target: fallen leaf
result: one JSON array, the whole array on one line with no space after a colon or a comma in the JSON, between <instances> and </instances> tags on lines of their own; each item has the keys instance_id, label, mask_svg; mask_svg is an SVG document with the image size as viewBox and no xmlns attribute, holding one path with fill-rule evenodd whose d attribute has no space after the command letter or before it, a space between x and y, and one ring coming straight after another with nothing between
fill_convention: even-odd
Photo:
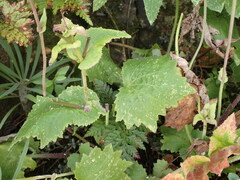
<instances>
[{"instance_id":1,"label":"fallen leaf","mask_svg":"<svg viewBox=\"0 0 240 180\"><path fill-rule=\"evenodd\" d=\"M240 110L235 113L236 121L236 125L239 126L240 124Z\"/></svg>"}]
</instances>

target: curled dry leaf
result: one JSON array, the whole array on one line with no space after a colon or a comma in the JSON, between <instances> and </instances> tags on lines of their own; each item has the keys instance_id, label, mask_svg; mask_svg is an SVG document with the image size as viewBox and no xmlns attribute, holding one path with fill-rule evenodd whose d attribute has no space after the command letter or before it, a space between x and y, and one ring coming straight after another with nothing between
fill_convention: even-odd
<instances>
[{"instance_id":1,"label":"curled dry leaf","mask_svg":"<svg viewBox=\"0 0 240 180\"><path fill-rule=\"evenodd\" d=\"M237 126L239 126L240 124L240 110L235 113L236 121Z\"/></svg>"},{"instance_id":2,"label":"curled dry leaf","mask_svg":"<svg viewBox=\"0 0 240 180\"><path fill-rule=\"evenodd\" d=\"M170 108L167 110L167 114L165 118L165 122L164 126L169 126L173 128L178 128L176 129L180 130L187 124L191 124L193 121L194 116L197 114L197 107L198 95L200 96L202 104L206 104L209 100L209 98L207 94L207 90L204 84L201 83L201 82L195 74L189 69L188 64L186 60L173 54L170 55L173 59L177 60L178 68L179 66L182 70L184 75L187 79L187 80L196 90L198 94L192 94L187 96L183 99L178 102L178 106L174 108Z\"/></svg>"}]
</instances>

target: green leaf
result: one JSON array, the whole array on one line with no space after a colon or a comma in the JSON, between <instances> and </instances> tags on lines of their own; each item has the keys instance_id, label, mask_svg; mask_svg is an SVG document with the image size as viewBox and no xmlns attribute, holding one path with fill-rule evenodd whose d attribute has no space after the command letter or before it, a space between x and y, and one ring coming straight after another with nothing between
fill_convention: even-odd
<instances>
[{"instance_id":1,"label":"green leaf","mask_svg":"<svg viewBox=\"0 0 240 180\"><path fill-rule=\"evenodd\" d=\"M11 143L12 142L8 141L0 144L0 167L2 171L2 179L5 180L12 179L13 176L15 171L17 168L19 159L23 149L25 143L23 142L19 143L14 146L9 150ZM36 163L32 158L26 157L25 157L22 168L18 176L18 178L23 178L24 176L24 169L31 168L29 169L34 170L36 167Z\"/></svg>"},{"instance_id":2,"label":"green leaf","mask_svg":"<svg viewBox=\"0 0 240 180\"><path fill-rule=\"evenodd\" d=\"M157 19L157 16L159 12L161 6L163 5L163 1L161 0L144 0L144 4L147 17L151 25L152 25L155 20Z\"/></svg>"},{"instance_id":3,"label":"green leaf","mask_svg":"<svg viewBox=\"0 0 240 180\"><path fill-rule=\"evenodd\" d=\"M221 13L224 7L225 7L226 11L230 14L231 14L232 8L232 0L207 0L207 4L208 8L214 11ZM238 18L240 17L240 2L238 1L237 0L236 10L235 17Z\"/></svg>"},{"instance_id":4,"label":"green leaf","mask_svg":"<svg viewBox=\"0 0 240 180\"><path fill-rule=\"evenodd\" d=\"M125 120L124 121L128 129L134 125L139 126L142 124L144 125L152 131L156 131L157 125L158 115L166 115L166 108L173 107L177 106L177 101L181 100L185 96L186 96L195 92L195 90L187 83L185 78L181 76L180 69L176 67L176 61L172 60L169 55L167 55L160 57L155 57L141 58L129 60L124 64L122 71L123 82L124 86L120 90L115 101L116 105L115 110L117 111L116 120L117 121Z\"/></svg>"},{"instance_id":5,"label":"green leaf","mask_svg":"<svg viewBox=\"0 0 240 180\"><path fill-rule=\"evenodd\" d=\"M87 53L86 56L82 62L79 66L80 69L89 69L98 63L102 55L102 50L106 43L110 42L113 39L124 38L128 38L132 37L129 35L124 31L119 31L110 29L96 28L91 28L87 30L88 37L90 37L90 40ZM75 38L76 40L80 40L83 45L85 45L87 40L84 36L78 35L76 35ZM84 48L82 45L81 50L82 53L84 49Z\"/></svg>"},{"instance_id":6,"label":"green leaf","mask_svg":"<svg viewBox=\"0 0 240 180\"><path fill-rule=\"evenodd\" d=\"M46 31L46 27L47 19L46 10L44 7L43 12L43 13L40 20L41 32L38 33L42 33Z\"/></svg>"},{"instance_id":7,"label":"green leaf","mask_svg":"<svg viewBox=\"0 0 240 180\"><path fill-rule=\"evenodd\" d=\"M193 125L195 125L198 121L202 121L204 123L208 123L216 126L217 125L217 121L215 120L216 108L217 103L217 99L212 99L211 101L204 105L204 107L199 114L197 114L194 118Z\"/></svg>"},{"instance_id":8,"label":"green leaf","mask_svg":"<svg viewBox=\"0 0 240 180\"><path fill-rule=\"evenodd\" d=\"M239 180L240 178L237 174L233 173L229 173L228 176L228 180Z\"/></svg>"},{"instance_id":9,"label":"green leaf","mask_svg":"<svg viewBox=\"0 0 240 180\"><path fill-rule=\"evenodd\" d=\"M115 123L114 119L110 119L108 126L105 125L105 121L101 120L96 121L91 127L85 136L87 137L92 136L94 137L96 142L104 147L105 147L111 143L115 151L116 150L123 150L122 157L123 158L127 160L134 161L135 158L138 152L137 149L141 149L145 150L144 144L142 143L147 142L147 138L145 134L144 135L144 131L139 128L133 127L130 129L126 129L125 125L121 122Z\"/></svg>"},{"instance_id":10,"label":"green leaf","mask_svg":"<svg viewBox=\"0 0 240 180\"><path fill-rule=\"evenodd\" d=\"M236 128L237 130L235 116L236 115L232 114L215 130L214 130L213 134L210 139L208 156L209 155L210 157L210 155L218 150L225 148L229 146L234 145L236 137L237 137L236 132Z\"/></svg>"},{"instance_id":11,"label":"green leaf","mask_svg":"<svg viewBox=\"0 0 240 180\"><path fill-rule=\"evenodd\" d=\"M92 90L88 89L89 105L91 109L90 112L85 112L84 110L62 105L58 103L54 103L51 98L38 96L37 99L37 103L33 107L32 111L30 112L26 121L18 133L13 143L14 144L24 138L37 137L41 141L40 148L44 148L49 142L54 141L59 137L62 137L63 131L69 124L72 124L80 126L86 126L94 122L99 118L100 114L104 114L104 110L101 106L98 98L96 94ZM61 102L68 103L80 106L85 106L84 95L83 88L79 86L71 86L61 93L57 99Z\"/></svg>"},{"instance_id":12,"label":"green leaf","mask_svg":"<svg viewBox=\"0 0 240 180\"><path fill-rule=\"evenodd\" d=\"M194 5L196 6L201 0L191 0Z\"/></svg>"},{"instance_id":13,"label":"green leaf","mask_svg":"<svg viewBox=\"0 0 240 180\"><path fill-rule=\"evenodd\" d=\"M54 80L57 81L62 81L66 79L66 74L69 69L69 66L65 66L63 67L62 67L59 69L55 75Z\"/></svg>"},{"instance_id":14,"label":"green leaf","mask_svg":"<svg viewBox=\"0 0 240 180\"><path fill-rule=\"evenodd\" d=\"M102 152L100 148L95 148L91 151L89 155L83 154L83 156L80 162L76 164L76 168L74 172L76 180L126 180L130 180L130 179L124 171L132 164L131 162L124 160L123 161L120 157L121 155L121 151L118 151L114 152L112 146L108 144L107 148L106 146Z\"/></svg>"},{"instance_id":15,"label":"green leaf","mask_svg":"<svg viewBox=\"0 0 240 180\"><path fill-rule=\"evenodd\" d=\"M89 79L89 81L93 82L96 79L103 81L103 82L111 84L116 83L122 83L121 73L121 69L113 62L110 56L109 50L107 48L103 48L103 54L98 64L88 70L87 71L87 75Z\"/></svg>"},{"instance_id":16,"label":"green leaf","mask_svg":"<svg viewBox=\"0 0 240 180\"><path fill-rule=\"evenodd\" d=\"M161 131L162 135L163 133L163 138L161 141L163 144L161 148L161 150L169 150L173 153L176 152L180 152L181 157L182 156L186 156L188 151L188 149L191 145L191 143L188 138L187 135L185 128L180 131L177 131L177 129L175 129L167 127L160 127ZM191 125L188 125L188 128L193 138L197 138L201 137L201 131L196 130L195 131Z\"/></svg>"},{"instance_id":17,"label":"green leaf","mask_svg":"<svg viewBox=\"0 0 240 180\"><path fill-rule=\"evenodd\" d=\"M240 65L236 66L235 63L232 63L230 66L233 72L232 76L235 83L236 83L240 82Z\"/></svg>"},{"instance_id":18,"label":"green leaf","mask_svg":"<svg viewBox=\"0 0 240 180\"><path fill-rule=\"evenodd\" d=\"M76 153L72 153L67 159L67 165L70 169L71 168L72 171L75 170L76 166L76 163L79 162L80 162L81 158L80 154Z\"/></svg>"},{"instance_id":19,"label":"green leaf","mask_svg":"<svg viewBox=\"0 0 240 180\"><path fill-rule=\"evenodd\" d=\"M172 171L174 171L169 168L168 167L168 162L164 160L157 160L157 163L154 163L153 171L153 175L159 178L161 178L172 172Z\"/></svg>"},{"instance_id":20,"label":"green leaf","mask_svg":"<svg viewBox=\"0 0 240 180\"><path fill-rule=\"evenodd\" d=\"M93 0L93 12L98 10L99 9L103 6L104 6L104 4L108 1L106 0Z\"/></svg>"},{"instance_id":21,"label":"green leaf","mask_svg":"<svg viewBox=\"0 0 240 180\"><path fill-rule=\"evenodd\" d=\"M146 180L147 175L146 170L141 166L143 165L141 165L136 162L134 162L134 164L129 167L128 168L126 171L126 172L131 179L132 180Z\"/></svg>"}]
</instances>

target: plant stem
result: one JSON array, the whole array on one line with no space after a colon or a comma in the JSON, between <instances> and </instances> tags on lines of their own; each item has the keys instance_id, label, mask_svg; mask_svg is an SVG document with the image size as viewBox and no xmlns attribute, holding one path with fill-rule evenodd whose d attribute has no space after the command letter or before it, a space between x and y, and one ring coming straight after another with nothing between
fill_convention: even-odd
<instances>
[{"instance_id":1,"label":"plant stem","mask_svg":"<svg viewBox=\"0 0 240 180\"><path fill-rule=\"evenodd\" d=\"M138 49L137 48L126 44L114 42L111 42L110 45L113 45L127 48L134 51L134 50Z\"/></svg>"},{"instance_id":2,"label":"plant stem","mask_svg":"<svg viewBox=\"0 0 240 180\"><path fill-rule=\"evenodd\" d=\"M203 123L203 130L202 135L202 139L204 139L205 135L206 137L207 127L207 122L205 120Z\"/></svg>"},{"instance_id":3,"label":"plant stem","mask_svg":"<svg viewBox=\"0 0 240 180\"><path fill-rule=\"evenodd\" d=\"M179 55L178 40L179 39L180 29L183 17L183 13L182 12L178 23L178 24L175 37L175 52L178 57Z\"/></svg>"},{"instance_id":4,"label":"plant stem","mask_svg":"<svg viewBox=\"0 0 240 180\"><path fill-rule=\"evenodd\" d=\"M238 95L236 99L227 107L227 109L223 115L219 118L218 122L218 126L222 124L225 120L226 118L227 120L227 118L230 113L240 101L240 95Z\"/></svg>"},{"instance_id":5,"label":"plant stem","mask_svg":"<svg viewBox=\"0 0 240 180\"><path fill-rule=\"evenodd\" d=\"M46 153L42 154L32 154L27 156L35 159L45 159L43 158L49 159L53 159L66 158L70 155L69 154L61 153Z\"/></svg>"},{"instance_id":6,"label":"plant stem","mask_svg":"<svg viewBox=\"0 0 240 180\"><path fill-rule=\"evenodd\" d=\"M109 123L109 104L105 104L106 115L105 120L105 125L107 126Z\"/></svg>"},{"instance_id":7,"label":"plant stem","mask_svg":"<svg viewBox=\"0 0 240 180\"><path fill-rule=\"evenodd\" d=\"M227 47L224 59L224 63L223 68L221 82L219 90L218 103L217 119L219 119L220 115L221 115L222 101L223 88L225 83L225 75L227 74L226 70L228 62L229 56L231 45L232 37L234 22L236 6L236 1L238 0L233 0L232 3L231 17L230 21L228 37Z\"/></svg>"},{"instance_id":8,"label":"plant stem","mask_svg":"<svg viewBox=\"0 0 240 180\"><path fill-rule=\"evenodd\" d=\"M196 52L195 52L193 57L190 62L189 69L191 70L193 67L195 63L196 58L200 50L203 43L205 33L207 26L206 28L207 24L207 0L204 0L204 9L203 20L202 29L203 27L202 31L201 38L197 49Z\"/></svg>"},{"instance_id":9,"label":"plant stem","mask_svg":"<svg viewBox=\"0 0 240 180\"><path fill-rule=\"evenodd\" d=\"M193 139L189 130L188 126L186 124L184 127L188 138L191 144L193 144Z\"/></svg>"},{"instance_id":10,"label":"plant stem","mask_svg":"<svg viewBox=\"0 0 240 180\"><path fill-rule=\"evenodd\" d=\"M73 131L72 131L69 127L65 129L74 136L78 138L80 140L86 143L89 143L91 147L96 147L96 146L88 141L84 138L80 136L80 135Z\"/></svg>"},{"instance_id":11,"label":"plant stem","mask_svg":"<svg viewBox=\"0 0 240 180\"><path fill-rule=\"evenodd\" d=\"M43 175L31 177L25 178L15 179L18 180L34 180L45 179L50 178L54 179L67 176L74 175L74 173L73 172L69 172L67 173L57 174L47 175Z\"/></svg>"},{"instance_id":12,"label":"plant stem","mask_svg":"<svg viewBox=\"0 0 240 180\"><path fill-rule=\"evenodd\" d=\"M35 6L33 0L30 0L31 7L33 12L34 18L36 22L37 28L37 32L39 32L39 35L41 44L43 60L42 79L42 90L43 96L46 96L46 70L47 62L45 46L43 34L39 19Z\"/></svg>"},{"instance_id":13,"label":"plant stem","mask_svg":"<svg viewBox=\"0 0 240 180\"><path fill-rule=\"evenodd\" d=\"M167 53L170 53L172 46L174 38L175 33L177 26L177 24L179 16L179 0L175 0L176 5L175 9L175 13L174 24L171 35L170 40L167 51Z\"/></svg>"}]
</instances>

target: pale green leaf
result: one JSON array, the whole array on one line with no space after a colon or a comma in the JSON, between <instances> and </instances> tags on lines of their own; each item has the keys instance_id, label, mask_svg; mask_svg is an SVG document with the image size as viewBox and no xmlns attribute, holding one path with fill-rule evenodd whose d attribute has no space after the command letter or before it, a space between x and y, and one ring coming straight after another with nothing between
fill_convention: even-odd
<instances>
[{"instance_id":1,"label":"pale green leaf","mask_svg":"<svg viewBox=\"0 0 240 180\"><path fill-rule=\"evenodd\" d=\"M226 10L230 15L232 11L232 0L225 0L225 6ZM237 18L239 18L240 16L240 1L238 0L237 1L236 9L235 16Z\"/></svg>"},{"instance_id":2,"label":"pale green leaf","mask_svg":"<svg viewBox=\"0 0 240 180\"><path fill-rule=\"evenodd\" d=\"M54 63L57 58L58 55L62 50L67 49L68 51L68 55L70 59L78 61L80 60L78 58L76 54L75 56L74 53L70 50L76 49L74 48L79 48L81 45L81 41L75 41L74 43L70 42L72 41L68 42L64 39L60 39L60 40L57 44L57 45L53 47L52 52L51 59L50 57L49 63Z\"/></svg>"},{"instance_id":3,"label":"pale green leaf","mask_svg":"<svg viewBox=\"0 0 240 180\"><path fill-rule=\"evenodd\" d=\"M17 168L19 159L24 147L25 142L24 144L23 142L19 143L14 146L9 150L11 143L12 142L8 141L0 144L0 167L2 171L2 179L5 180L12 179L13 176L15 171ZM32 159L28 157L25 157L22 168L18 175L19 178L23 178L24 176L24 169L29 168L33 171L36 167L36 162Z\"/></svg>"},{"instance_id":4,"label":"pale green leaf","mask_svg":"<svg viewBox=\"0 0 240 180\"><path fill-rule=\"evenodd\" d=\"M114 152L112 146L113 145L107 145L109 146L105 147L103 151L99 148L95 148L91 151L89 155L83 154L83 156L80 162L81 163L76 163L76 168L74 172L76 180L126 180L130 180L130 179L124 171L132 164L131 162L124 160L121 159L121 151L118 151Z\"/></svg>"},{"instance_id":5,"label":"pale green leaf","mask_svg":"<svg viewBox=\"0 0 240 180\"><path fill-rule=\"evenodd\" d=\"M61 67L57 72L54 78L55 81L64 81L62 80L66 79L66 74L69 69L69 66L63 66L65 67Z\"/></svg>"},{"instance_id":6,"label":"pale green leaf","mask_svg":"<svg viewBox=\"0 0 240 180\"><path fill-rule=\"evenodd\" d=\"M90 107L90 112L85 112L84 110L66 106L52 102L51 98L38 96L37 99L37 103L34 105L32 110L29 114L27 119L22 127L18 133L13 143L20 141L24 138L37 137L41 141L40 148L44 148L49 142L54 141L59 137L62 137L63 132L65 128L70 124L81 126L86 126L92 123L98 119L100 115L104 113L104 109L100 106L99 100L96 94L92 90L88 89L88 104ZM68 88L59 95L58 100L62 102L68 103L80 106L85 106L84 95L83 88L79 86L73 86Z\"/></svg>"},{"instance_id":7,"label":"pale green leaf","mask_svg":"<svg viewBox=\"0 0 240 180\"><path fill-rule=\"evenodd\" d=\"M44 7L43 12L43 13L40 20L41 32L38 33L42 33L46 31L46 27L47 19L46 10Z\"/></svg>"},{"instance_id":8,"label":"pale green leaf","mask_svg":"<svg viewBox=\"0 0 240 180\"><path fill-rule=\"evenodd\" d=\"M153 57L141 58L129 60L124 64L122 71L123 82L124 86L120 88L119 92L115 101L116 105L115 109L117 113L116 117L116 121L120 121L123 120L128 129L134 125L139 126L142 124L151 130L155 132L157 128L158 115L166 116L166 108L175 107L177 106L177 101L181 100L185 96L186 96L195 92L195 90L187 83L185 78L181 76L180 69L176 67L176 61L172 60L169 55L167 55L160 57Z\"/></svg>"},{"instance_id":9,"label":"pale green leaf","mask_svg":"<svg viewBox=\"0 0 240 180\"><path fill-rule=\"evenodd\" d=\"M92 67L98 63L102 55L102 50L106 43L110 42L113 39L125 38L129 38L132 36L128 35L125 31L119 31L110 29L96 28L91 28L87 30L88 37L90 37L90 40L86 56L79 66L80 69L88 69ZM79 35L75 35L75 40L80 40L82 44L81 48L81 52L83 52L84 48L83 45L87 44L86 43L87 38L83 36Z\"/></svg>"},{"instance_id":10,"label":"pale green leaf","mask_svg":"<svg viewBox=\"0 0 240 180\"><path fill-rule=\"evenodd\" d=\"M103 48L103 54L98 64L96 65L92 68L88 70L87 71L87 75L89 79L90 82L94 81L94 79L97 79L110 84L117 83L121 83L122 81L121 74L121 70L112 60L110 56L109 50L107 48Z\"/></svg>"},{"instance_id":11,"label":"pale green leaf","mask_svg":"<svg viewBox=\"0 0 240 180\"><path fill-rule=\"evenodd\" d=\"M161 0L144 0L144 4L147 17L151 25L152 25L157 18L160 8L163 4L163 1Z\"/></svg>"},{"instance_id":12,"label":"pale green leaf","mask_svg":"<svg viewBox=\"0 0 240 180\"><path fill-rule=\"evenodd\" d=\"M217 99L212 99L211 101L204 105L203 110L202 108L201 112L194 117L193 125L194 125L199 121L203 121L201 122L206 123L211 124L216 126L217 125L217 121L215 120L216 108L217 103Z\"/></svg>"},{"instance_id":13,"label":"pale green leaf","mask_svg":"<svg viewBox=\"0 0 240 180\"><path fill-rule=\"evenodd\" d=\"M106 0L93 0L93 12L98 10L99 9L103 6L104 6L104 4L108 1Z\"/></svg>"},{"instance_id":14,"label":"pale green leaf","mask_svg":"<svg viewBox=\"0 0 240 180\"><path fill-rule=\"evenodd\" d=\"M218 74L218 79L220 82L225 81L222 83L226 83L228 80L228 78L226 72L225 72L224 76L224 80L222 79L223 69L222 67L218 73L219 75Z\"/></svg>"},{"instance_id":15,"label":"pale green leaf","mask_svg":"<svg viewBox=\"0 0 240 180\"><path fill-rule=\"evenodd\" d=\"M159 178L161 178L172 172L173 171L169 168L168 167L168 162L164 160L157 160L157 163L154 163L153 171L153 175Z\"/></svg>"},{"instance_id":16,"label":"pale green leaf","mask_svg":"<svg viewBox=\"0 0 240 180\"><path fill-rule=\"evenodd\" d=\"M129 167L126 171L126 172L131 179L132 180L146 180L147 175L146 170L141 166L143 165L141 165L136 162L134 162L134 164Z\"/></svg>"},{"instance_id":17,"label":"pale green leaf","mask_svg":"<svg viewBox=\"0 0 240 180\"><path fill-rule=\"evenodd\" d=\"M191 0L194 5L196 6L201 0Z\"/></svg>"}]
</instances>

